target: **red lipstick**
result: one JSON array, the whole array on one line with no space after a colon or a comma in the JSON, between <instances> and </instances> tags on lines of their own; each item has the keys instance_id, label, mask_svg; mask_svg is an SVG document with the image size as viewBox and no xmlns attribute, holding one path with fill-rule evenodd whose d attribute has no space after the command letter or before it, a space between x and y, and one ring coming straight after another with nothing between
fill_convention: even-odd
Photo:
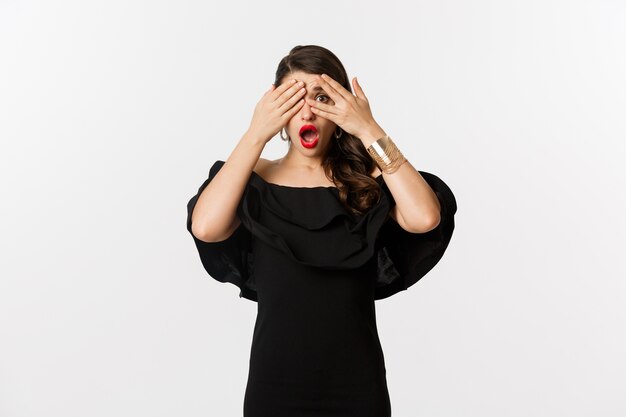
<instances>
[{"instance_id":1,"label":"red lipstick","mask_svg":"<svg viewBox=\"0 0 626 417\"><path fill-rule=\"evenodd\" d=\"M308 148L312 148L316 146L319 140L319 135L316 127L312 124L308 124L302 126L299 131L300 141L303 147Z\"/></svg>"}]
</instances>

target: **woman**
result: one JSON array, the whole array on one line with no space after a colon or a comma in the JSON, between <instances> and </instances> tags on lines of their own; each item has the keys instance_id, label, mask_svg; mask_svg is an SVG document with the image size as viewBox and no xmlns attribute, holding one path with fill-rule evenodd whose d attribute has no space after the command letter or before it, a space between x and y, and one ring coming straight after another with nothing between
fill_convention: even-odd
<instances>
[{"instance_id":1,"label":"woman","mask_svg":"<svg viewBox=\"0 0 626 417\"><path fill-rule=\"evenodd\" d=\"M345 69L335 54L321 46L296 46L278 65L275 82L256 105L250 126L226 161L216 160L208 177L188 204L187 230L191 233L206 271L216 280L238 285L241 297L258 302L258 311L253 337L244 405L244 417L353 416L389 417L391 413L383 351L377 333L374 301L407 289L429 271L443 255L454 229L455 198L448 186L435 175L415 170L372 117L368 101L356 78L352 81L356 95L352 94ZM289 145L286 156L272 162L259 157L264 147L278 132Z\"/></svg>"}]
</instances>

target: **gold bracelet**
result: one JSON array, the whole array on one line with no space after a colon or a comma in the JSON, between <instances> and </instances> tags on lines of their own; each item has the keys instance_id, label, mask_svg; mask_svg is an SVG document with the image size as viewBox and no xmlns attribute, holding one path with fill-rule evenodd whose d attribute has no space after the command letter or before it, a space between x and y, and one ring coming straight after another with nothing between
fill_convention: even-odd
<instances>
[{"instance_id":1,"label":"gold bracelet","mask_svg":"<svg viewBox=\"0 0 626 417\"><path fill-rule=\"evenodd\" d=\"M386 135L373 142L367 149L367 150L382 171L388 174L394 173L407 160L400 151L388 135Z\"/></svg>"}]
</instances>

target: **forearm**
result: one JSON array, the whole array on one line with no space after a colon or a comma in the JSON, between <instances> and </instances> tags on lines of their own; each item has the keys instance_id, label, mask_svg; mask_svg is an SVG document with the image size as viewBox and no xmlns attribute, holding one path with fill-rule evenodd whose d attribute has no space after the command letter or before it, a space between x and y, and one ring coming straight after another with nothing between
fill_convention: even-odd
<instances>
[{"instance_id":1,"label":"forearm","mask_svg":"<svg viewBox=\"0 0 626 417\"><path fill-rule=\"evenodd\" d=\"M411 231L417 231L422 232L434 228L440 220L440 203L436 195L422 176L407 160L392 174L383 173L383 178L393 196L396 203L395 214L399 215L397 220L404 229ZM375 122L362 132L360 137L366 149L378 139L386 135L385 131Z\"/></svg>"}]
</instances>

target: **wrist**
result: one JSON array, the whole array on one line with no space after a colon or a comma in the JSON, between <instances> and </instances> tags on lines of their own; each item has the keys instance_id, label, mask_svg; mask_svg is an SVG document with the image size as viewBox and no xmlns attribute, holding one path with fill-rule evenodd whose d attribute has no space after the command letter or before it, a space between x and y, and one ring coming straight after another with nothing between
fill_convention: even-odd
<instances>
[{"instance_id":1,"label":"wrist","mask_svg":"<svg viewBox=\"0 0 626 417\"><path fill-rule=\"evenodd\" d=\"M247 130L244 134L242 138L242 141L255 145L263 146L267 143L269 139L264 138L260 135L253 131L249 130Z\"/></svg>"},{"instance_id":2,"label":"wrist","mask_svg":"<svg viewBox=\"0 0 626 417\"><path fill-rule=\"evenodd\" d=\"M377 123L373 123L358 136L361 140L365 148L367 148L378 139L386 135L386 133Z\"/></svg>"}]
</instances>

